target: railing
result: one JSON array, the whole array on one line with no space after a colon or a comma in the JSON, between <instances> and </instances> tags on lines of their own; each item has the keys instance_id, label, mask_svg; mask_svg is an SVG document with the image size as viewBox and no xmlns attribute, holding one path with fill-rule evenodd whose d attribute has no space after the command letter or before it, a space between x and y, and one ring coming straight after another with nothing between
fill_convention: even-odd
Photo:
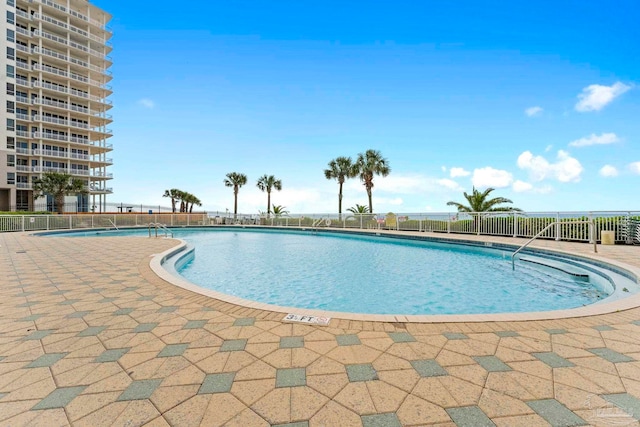
<instances>
[{"instance_id":1,"label":"railing","mask_svg":"<svg viewBox=\"0 0 640 427\"><path fill-rule=\"evenodd\" d=\"M56 214L38 215L0 215L0 231L4 232L13 231L35 231L58 230L86 229L99 228L104 229L130 227L147 227L149 223L159 223L164 224L168 227L177 226L200 226L209 224L209 219L206 213L190 214L113 214L96 214L79 212L77 213L60 215ZM24 184L31 189L31 184Z\"/></svg>"},{"instance_id":2,"label":"railing","mask_svg":"<svg viewBox=\"0 0 640 427\"><path fill-rule=\"evenodd\" d=\"M515 256L524 249L531 243L546 232L549 229L553 226L559 226L561 227L566 222L560 221L556 221L551 223L538 233L522 245L511 255L512 270L515 270ZM597 243L594 232L595 230L593 219L585 221L580 221L568 222L568 224L585 223L589 225L589 235L594 247L594 253L597 253ZM556 231L559 229L556 227Z\"/></svg>"},{"instance_id":3,"label":"railing","mask_svg":"<svg viewBox=\"0 0 640 427\"><path fill-rule=\"evenodd\" d=\"M594 219L595 237L599 241L601 231L614 231L616 242L624 242L621 221L626 218L640 218L640 211L631 211L552 212L458 213L454 212L442 213L347 214L305 214L299 215L291 214L286 217L273 217L262 220L264 225L287 227L312 227L314 222L320 218L331 219L331 228L360 229L378 229L404 231L461 234L487 235L520 238L532 238L552 222L563 221L562 227L556 225L557 229L549 228L538 238L585 242L590 240L588 226L580 221Z\"/></svg>"},{"instance_id":4,"label":"railing","mask_svg":"<svg viewBox=\"0 0 640 427\"><path fill-rule=\"evenodd\" d=\"M613 231L617 243L627 242L624 225L627 218L640 220L640 211L593 211L591 212L540 212L488 214L484 213L417 213L385 215L373 214L351 214L347 215L327 214L311 214L282 216L262 218L258 215L249 215L237 214L235 222L242 224L287 227L312 228L316 221L323 219L327 227L346 229L381 230L391 230L403 232L427 232L431 233L481 235L521 238L532 238L582 242L600 240L601 231ZM167 213L147 215L127 214L114 220L118 226L135 226L145 225L151 222L161 222L170 226L180 226L224 224L227 215L223 212L208 216L201 214ZM137 211L153 210L155 212L161 208L143 208L138 205ZM584 222L592 219L594 230L590 232L588 224ZM96 186L93 191L104 191L103 187ZM112 212L121 208L111 207ZM107 226L107 224L99 224L95 226ZM7 231L1 227L0 231Z\"/></svg>"},{"instance_id":5,"label":"railing","mask_svg":"<svg viewBox=\"0 0 640 427\"><path fill-rule=\"evenodd\" d=\"M155 236L157 239L158 235L158 229L159 229L163 230L165 234L165 239L170 234L172 238L174 237L173 232L164 225L165 224L159 223L149 223L148 228L149 237L152 237L151 231L152 227L155 229Z\"/></svg>"}]
</instances>

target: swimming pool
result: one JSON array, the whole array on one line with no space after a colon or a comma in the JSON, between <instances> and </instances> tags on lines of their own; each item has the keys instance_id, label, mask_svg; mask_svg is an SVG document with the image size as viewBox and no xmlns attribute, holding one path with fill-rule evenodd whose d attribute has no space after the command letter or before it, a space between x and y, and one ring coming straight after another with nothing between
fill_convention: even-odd
<instances>
[{"instance_id":1,"label":"swimming pool","mask_svg":"<svg viewBox=\"0 0 640 427\"><path fill-rule=\"evenodd\" d=\"M545 311L578 307L600 301L613 292L613 286L606 277L573 265L563 271L528 262L519 262L515 271L511 269L510 252L506 250L420 240L392 239L382 236L339 233L322 233L279 231L220 230L186 233L181 237L195 247L195 251L178 263L177 270L181 276L202 287L249 300L289 307L375 314L461 314ZM539 257L527 255L526 260L550 264L547 260L541 261Z\"/></svg>"},{"instance_id":2,"label":"swimming pool","mask_svg":"<svg viewBox=\"0 0 640 427\"><path fill-rule=\"evenodd\" d=\"M513 272L510 259L513 247L470 242L446 243L413 236L377 236L373 233L321 232L242 228L218 228L214 229L173 229L175 236L188 242L191 249L180 253L166 264L174 266L176 273L203 288L253 301L281 306L356 313L421 315L426 314L462 314L546 311L579 307L601 301L614 292L620 297L620 289L613 285L621 280L635 293L638 287L636 283L602 267L545 253L526 253ZM73 233L85 235L147 235L147 229L135 231Z\"/></svg>"}]
</instances>

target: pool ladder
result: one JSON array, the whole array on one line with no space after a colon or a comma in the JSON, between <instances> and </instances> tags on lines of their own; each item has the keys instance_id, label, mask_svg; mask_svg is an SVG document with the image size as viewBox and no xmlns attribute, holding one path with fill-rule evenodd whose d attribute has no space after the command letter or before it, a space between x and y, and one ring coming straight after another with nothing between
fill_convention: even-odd
<instances>
[{"instance_id":1,"label":"pool ladder","mask_svg":"<svg viewBox=\"0 0 640 427\"><path fill-rule=\"evenodd\" d=\"M550 228L555 225L561 226L563 224L589 224L589 235L593 244L594 253L597 253L597 244L596 237L594 233L595 229L594 222L591 218L591 220L575 221L555 221L549 224L533 237L526 242L517 249L511 256L512 266L512 270L515 270L515 256ZM557 233L559 235L559 227Z\"/></svg>"},{"instance_id":2,"label":"pool ladder","mask_svg":"<svg viewBox=\"0 0 640 427\"><path fill-rule=\"evenodd\" d=\"M152 237L152 226L155 230L155 236L157 239L158 235L158 229L160 229L164 231L166 238L170 234L172 238L174 237L173 232L163 224L159 223L155 223L151 222L153 223L149 223L148 227L149 237Z\"/></svg>"},{"instance_id":3,"label":"pool ladder","mask_svg":"<svg viewBox=\"0 0 640 427\"><path fill-rule=\"evenodd\" d=\"M331 225L331 219L327 217L325 218L320 218L316 220L312 223L312 233L316 235L318 227L324 223L325 227L327 227Z\"/></svg>"}]
</instances>

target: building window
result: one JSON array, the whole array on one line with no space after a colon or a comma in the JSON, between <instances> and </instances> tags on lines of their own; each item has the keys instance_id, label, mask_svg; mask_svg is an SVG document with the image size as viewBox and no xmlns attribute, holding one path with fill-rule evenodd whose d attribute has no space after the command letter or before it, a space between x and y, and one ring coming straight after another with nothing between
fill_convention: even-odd
<instances>
[{"instance_id":1,"label":"building window","mask_svg":"<svg viewBox=\"0 0 640 427\"><path fill-rule=\"evenodd\" d=\"M10 83L7 83L6 86L6 91L7 95L15 95L15 88L14 84Z\"/></svg>"},{"instance_id":2,"label":"building window","mask_svg":"<svg viewBox=\"0 0 640 427\"><path fill-rule=\"evenodd\" d=\"M7 47L7 59L11 60L15 60L15 49L11 47Z\"/></svg>"},{"instance_id":3,"label":"building window","mask_svg":"<svg viewBox=\"0 0 640 427\"><path fill-rule=\"evenodd\" d=\"M15 120L13 119L6 119L7 121L7 125L6 127L7 131L15 131Z\"/></svg>"},{"instance_id":4,"label":"building window","mask_svg":"<svg viewBox=\"0 0 640 427\"><path fill-rule=\"evenodd\" d=\"M7 5L15 7L15 0L7 0Z\"/></svg>"},{"instance_id":5,"label":"building window","mask_svg":"<svg viewBox=\"0 0 640 427\"><path fill-rule=\"evenodd\" d=\"M15 24L15 15L13 12L9 11L8 10L6 15L7 17L7 22L10 24Z\"/></svg>"},{"instance_id":6,"label":"building window","mask_svg":"<svg viewBox=\"0 0 640 427\"><path fill-rule=\"evenodd\" d=\"M15 103L12 101L6 101L6 109L7 113L15 113Z\"/></svg>"},{"instance_id":7,"label":"building window","mask_svg":"<svg viewBox=\"0 0 640 427\"><path fill-rule=\"evenodd\" d=\"M13 172L8 172L7 175L7 184L10 185L15 185L15 173Z\"/></svg>"},{"instance_id":8,"label":"building window","mask_svg":"<svg viewBox=\"0 0 640 427\"><path fill-rule=\"evenodd\" d=\"M9 154L7 156L7 166L10 167L15 167L15 155Z\"/></svg>"},{"instance_id":9,"label":"building window","mask_svg":"<svg viewBox=\"0 0 640 427\"><path fill-rule=\"evenodd\" d=\"M15 42L15 31L10 29L7 29L7 41L11 42Z\"/></svg>"},{"instance_id":10,"label":"building window","mask_svg":"<svg viewBox=\"0 0 640 427\"><path fill-rule=\"evenodd\" d=\"M6 67L6 73L7 77L15 78L15 67L12 65L7 64Z\"/></svg>"},{"instance_id":11,"label":"building window","mask_svg":"<svg viewBox=\"0 0 640 427\"><path fill-rule=\"evenodd\" d=\"M15 149L15 138L13 137L7 137L7 141L6 146L7 149Z\"/></svg>"}]
</instances>

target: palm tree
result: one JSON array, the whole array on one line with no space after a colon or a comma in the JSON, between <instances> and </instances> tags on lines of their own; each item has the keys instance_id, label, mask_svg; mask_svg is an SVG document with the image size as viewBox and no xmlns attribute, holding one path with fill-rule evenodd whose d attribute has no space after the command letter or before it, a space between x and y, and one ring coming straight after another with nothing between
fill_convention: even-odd
<instances>
[{"instance_id":1,"label":"palm tree","mask_svg":"<svg viewBox=\"0 0 640 427\"><path fill-rule=\"evenodd\" d=\"M192 194L187 192L183 195L183 199L185 203L185 207L184 211L190 213L192 213L193 207L194 205L201 206L202 206L202 204L199 198Z\"/></svg>"},{"instance_id":2,"label":"palm tree","mask_svg":"<svg viewBox=\"0 0 640 427\"><path fill-rule=\"evenodd\" d=\"M264 192L266 191L268 196L267 205L267 216L269 216L271 212L271 193L272 189L279 191L282 189L282 184L281 180L276 179L273 175L266 175L266 174L259 178L256 185L260 190Z\"/></svg>"},{"instance_id":3,"label":"palm tree","mask_svg":"<svg viewBox=\"0 0 640 427\"><path fill-rule=\"evenodd\" d=\"M380 175L385 178L390 172L389 161L383 157L380 151L370 149L363 153L358 154L356 164L357 172L360 176L360 178L366 188L369 204L369 211L373 214L372 197L373 179L375 175Z\"/></svg>"},{"instance_id":4,"label":"palm tree","mask_svg":"<svg viewBox=\"0 0 640 427\"><path fill-rule=\"evenodd\" d=\"M81 180L65 173L51 172L45 172L41 178L36 178L33 182L34 198L37 199L48 194L53 196L55 202L57 213L62 214L64 210L64 198L69 195L84 194L88 192L85 183Z\"/></svg>"},{"instance_id":5,"label":"palm tree","mask_svg":"<svg viewBox=\"0 0 640 427\"><path fill-rule=\"evenodd\" d=\"M290 211L286 210L286 207L281 205L273 205L272 208L273 212L276 217L287 215L290 213L288 212Z\"/></svg>"},{"instance_id":6,"label":"palm tree","mask_svg":"<svg viewBox=\"0 0 640 427\"><path fill-rule=\"evenodd\" d=\"M234 195L234 219L237 215L237 208L238 196L239 188L247 183L247 175L235 172L231 172L226 175L226 179L223 181L225 186L229 187L233 187Z\"/></svg>"},{"instance_id":7,"label":"palm tree","mask_svg":"<svg viewBox=\"0 0 640 427\"><path fill-rule=\"evenodd\" d=\"M359 174L355 164L352 161L351 157L338 157L332 160L328 164L328 169L324 170L325 179L337 179L339 186L339 197L338 210L341 218L342 209L343 185L346 179L355 177Z\"/></svg>"},{"instance_id":8,"label":"palm tree","mask_svg":"<svg viewBox=\"0 0 640 427\"><path fill-rule=\"evenodd\" d=\"M513 203L510 199L499 197L488 199L489 194L495 190L494 188L488 188L482 193L473 187L472 193L468 195L465 191L463 195L470 205L467 206L450 200L447 204L449 206L455 206L458 210L458 212L498 212L521 211L521 209L509 206L496 206L505 203Z\"/></svg>"},{"instance_id":9,"label":"palm tree","mask_svg":"<svg viewBox=\"0 0 640 427\"><path fill-rule=\"evenodd\" d=\"M175 213L176 211L176 202L179 197L180 190L173 188L175 189L165 190L165 191L162 197L169 197L171 200L172 208L172 212Z\"/></svg>"},{"instance_id":10,"label":"palm tree","mask_svg":"<svg viewBox=\"0 0 640 427\"><path fill-rule=\"evenodd\" d=\"M369 213L369 209L366 205L362 205L356 204L355 206L347 209L350 213L351 212L355 214L362 214Z\"/></svg>"},{"instance_id":11,"label":"palm tree","mask_svg":"<svg viewBox=\"0 0 640 427\"><path fill-rule=\"evenodd\" d=\"M473 214L473 220L474 230L479 230L478 225L481 213L484 212L506 212L521 211L521 209L509 206L497 206L506 203L513 203L510 199L499 197L488 199L489 194L495 190L494 188L488 188L482 192L478 191L474 186L471 194L464 192L463 195L470 205L464 205L458 202L450 201L446 204L449 206L455 206L459 212L465 212Z\"/></svg>"}]
</instances>

